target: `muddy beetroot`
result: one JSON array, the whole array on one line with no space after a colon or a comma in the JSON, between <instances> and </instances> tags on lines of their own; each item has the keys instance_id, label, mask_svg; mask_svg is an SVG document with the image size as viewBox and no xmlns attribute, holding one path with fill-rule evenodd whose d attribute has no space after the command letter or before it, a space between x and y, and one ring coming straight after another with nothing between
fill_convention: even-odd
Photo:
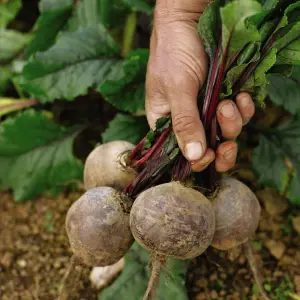
<instances>
[{"instance_id":1,"label":"muddy beetroot","mask_svg":"<svg viewBox=\"0 0 300 300\"><path fill-rule=\"evenodd\" d=\"M210 244L213 237L215 226L215 219L213 207L208 199L199 192L190 188L185 187L181 184L176 182L171 182L150 188L139 195L133 205L130 215L130 226L135 240L152 253L152 275L144 299L148 299L148 297L159 276L160 270L168 257L183 259L190 259L198 256L204 252Z\"/></svg>"},{"instance_id":2,"label":"muddy beetroot","mask_svg":"<svg viewBox=\"0 0 300 300\"><path fill-rule=\"evenodd\" d=\"M243 183L233 178L225 178L220 181L220 189L212 202L215 211L216 223L216 227L214 237L211 245L216 248L222 250L227 250L235 247L249 240L250 238L255 232L258 226L261 208L255 194Z\"/></svg>"},{"instance_id":3,"label":"muddy beetroot","mask_svg":"<svg viewBox=\"0 0 300 300\"><path fill-rule=\"evenodd\" d=\"M87 159L85 164L84 175L84 185L86 190L96 187L103 186L107 186L112 187L116 189L121 190L130 183L132 182L136 174L134 170L127 165L128 156L130 152L135 146L130 143L125 141L114 141L99 146L94 149L89 155Z\"/></svg>"},{"instance_id":4,"label":"muddy beetroot","mask_svg":"<svg viewBox=\"0 0 300 300\"><path fill-rule=\"evenodd\" d=\"M67 214L66 221L66 228L72 251L77 258L86 264L92 266L105 266L113 264L123 257L134 241L129 226L129 211L132 203L131 200L114 189L109 187L97 187L88 191L71 206Z\"/></svg>"}]
</instances>

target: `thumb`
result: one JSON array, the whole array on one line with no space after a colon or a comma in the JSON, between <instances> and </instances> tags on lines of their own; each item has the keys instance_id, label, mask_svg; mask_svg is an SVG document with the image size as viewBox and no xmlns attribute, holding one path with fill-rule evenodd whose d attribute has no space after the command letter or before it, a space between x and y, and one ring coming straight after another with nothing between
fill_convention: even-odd
<instances>
[{"instance_id":1,"label":"thumb","mask_svg":"<svg viewBox=\"0 0 300 300\"><path fill-rule=\"evenodd\" d=\"M174 87L174 89L169 93L168 98L170 99L171 107L171 111L173 127L181 150L186 159L191 162L196 161L200 159L204 156L206 149L206 140L205 131L202 122L201 122L197 105L197 98L198 88L196 87L191 89L190 85L188 89L184 89L182 84L179 88Z\"/></svg>"}]
</instances>

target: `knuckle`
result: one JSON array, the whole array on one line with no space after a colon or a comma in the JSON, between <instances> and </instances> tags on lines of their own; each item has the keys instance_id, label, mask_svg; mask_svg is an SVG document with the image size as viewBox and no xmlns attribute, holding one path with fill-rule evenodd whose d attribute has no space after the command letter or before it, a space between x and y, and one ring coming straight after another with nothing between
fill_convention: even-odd
<instances>
[{"instance_id":1,"label":"knuckle","mask_svg":"<svg viewBox=\"0 0 300 300\"><path fill-rule=\"evenodd\" d=\"M230 139L236 138L241 133L242 127L242 120L237 121L239 122L235 122L229 125L228 127L229 123L227 126L223 126L222 132L224 137Z\"/></svg>"},{"instance_id":2,"label":"knuckle","mask_svg":"<svg viewBox=\"0 0 300 300\"><path fill-rule=\"evenodd\" d=\"M187 112L182 112L175 114L173 117L173 127L176 133L179 134L186 134L191 133L193 132L195 128L195 124L197 123L195 118L191 116L192 115Z\"/></svg>"}]
</instances>

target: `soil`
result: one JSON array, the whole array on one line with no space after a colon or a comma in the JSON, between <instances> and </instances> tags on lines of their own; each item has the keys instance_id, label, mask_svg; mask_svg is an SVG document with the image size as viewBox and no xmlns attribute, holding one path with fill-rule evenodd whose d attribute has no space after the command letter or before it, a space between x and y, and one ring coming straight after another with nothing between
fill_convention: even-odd
<instances>
[{"instance_id":1,"label":"soil","mask_svg":"<svg viewBox=\"0 0 300 300\"><path fill-rule=\"evenodd\" d=\"M15 203L10 193L0 193L0 300L25 300L34 299L49 300L57 299L60 289L64 290L62 299L69 299L92 300L97 299L97 292L91 285L89 279L90 268L77 266L68 282L63 283L63 278L70 263L71 254L64 227L65 214L69 206L80 196L80 191L61 194L54 198L45 196L35 201L26 203ZM261 268L266 288L271 299L300 299L300 230L299 211L288 204L287 200L269 188L257 192L263 208L259 229L252 243L256 258ZM236 257L239 251L229 253L224 251L218 251L209 248L204 255L192 262L188 276L187 285L190 299L194 300L207 299L259 299L256 287L244 256L240 255L232 260L228 257ZM249 172L241 175L249 177Z\"/></svg>"}]
</instances>

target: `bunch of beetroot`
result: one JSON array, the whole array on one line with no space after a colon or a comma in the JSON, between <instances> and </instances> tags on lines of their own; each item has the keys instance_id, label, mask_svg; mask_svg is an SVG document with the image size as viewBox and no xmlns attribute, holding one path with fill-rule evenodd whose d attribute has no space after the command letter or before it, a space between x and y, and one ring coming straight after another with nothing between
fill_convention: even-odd
<instances>
[{"instance_id":1,"label":"bunch of beetroot","mask_svg":"<svg viewBox=\"0 0 300 300\"><path fill-rule=\"evenodd\" d=\"M130 143L122 141L111 142L97 147L89 156L86 162L84 176L84 182L87 192L71 206L67 214L66 227L73 254L82 262L91 266L107 266L115 263L124 256L135 240L152 253L152 276L144 299L148 299L151 291L156 284L161 269L169 257L185 260L194 258L202 254L210 245L218 249L227 250L246 242L254 233L258 225L260 213L260 206L254 194L242 183L232 178L224 178L219 183L218 191L214 194L213 198L208 198L198 190L187 186L184 181L172 181L156 185L157 179L157 170L167 174L169 170L176 170L180 156L166 160L165 168L161 169L164 147L156 147L161 135L154 139L153 147L146 149L140 145L134 148ZM144 166L138 166L142 159L140 155L149 157ZM162 155L156 157L158 152ZM169 137L173 136L169 131ZM151 150L152 154L148 155Z\"/></svg>"},{"instance_id":2,"label":"bunch of beetroot","mask_svg":"<svg viewBox=\"0 0 300 300\"><path fill-rule=\"evenodd\" d=\"M111 142L97 147L87 158L84 174L84 182L87 192L70 207L66 220L66 226L72 250L78 259L91 266L107 266L115 263L124 256L135 240L152 253L152 274L144 299L148 299L157 282L161 268L169 257L185 260L194 258L200 255L210 246L220 250L229 250L242 245L263 297L268 299L259 280L258 269L248 242L257 229L260 216L260 205L254 193L243 183L233 178L222 178L216 172L213 164L209 165L209 170L202 173L202 180L194 180L190 164L180 152L170 119L170 117L158 119L155 130L151 130L137 146L123 141ZM261 1L264 6L254 0L223 1L215 0L205 11L199 22L199 32L203 40L210 62L209 74L205 88L199 94L199 108L210 148L215 150L218 145L219 133L215 114L218 101L229 96L234 99L238 92L247 91L255 98L262 101L266 94L267 74L274 71L287 74L293 59L290 49L294 49L300 43L293 45L300 35L300 1L279 0L275 1Z\"/></svg>"}]
</instances>

